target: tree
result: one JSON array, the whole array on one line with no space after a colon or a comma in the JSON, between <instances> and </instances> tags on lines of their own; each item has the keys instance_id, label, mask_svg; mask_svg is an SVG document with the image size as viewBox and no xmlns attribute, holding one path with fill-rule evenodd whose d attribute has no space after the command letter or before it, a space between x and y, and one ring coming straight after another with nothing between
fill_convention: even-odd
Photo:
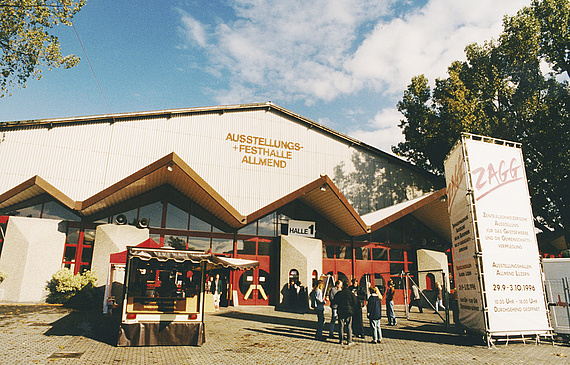
<instances>
[{"instance_id":1,"label":"tree","mask_svg":"<svg viewBox=\"0 0 570 365\"><path fill-rule=\"evenodd\" d=\"M534 211L538 223L565 232L566 242L570 242L570 221L568 173L570 169L570 154L568 148L570 140L570 88L567 81L558 81L556 77L563 74L569 76L570 64L570 4L568 0L535 0L530 7L523 8L515 16L505 17L503 31L498 40L466 46L466 62L455 61L448 67L448 78L436 80L433 92L428 85L428 81L423 75L414 77L404 93L403 98L398 104L398 109L406 118L399 123L405 136L405 141L392 148L393 152L434 173L442 175L444 159L462 131L520 142L522 145ZM541 70L541 62L546 62L553 70L545 75Z\"/></svg>"},{"instance_id":2,"label":"tree","mask_svg":"<svg viewBox=\"0 0 570 365\"><path fill-rule=\"evenodd\" d=\"M41 79L41 66L47 66L50 70L55 67L71 68L79 62L79 58L74 55L62 56L60 45L57 37L49 34L48 30L59 24L71 25L71 19L81 8L86 0L1 0L0 5L0 97L5 96L14 85L24 86L29 77Z\"/></svg>"}]
</instances>

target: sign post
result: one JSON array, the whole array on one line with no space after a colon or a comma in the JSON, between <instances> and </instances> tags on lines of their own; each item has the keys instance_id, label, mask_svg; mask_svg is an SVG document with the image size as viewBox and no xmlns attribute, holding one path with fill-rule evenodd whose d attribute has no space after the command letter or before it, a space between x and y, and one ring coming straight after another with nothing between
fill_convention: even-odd
<instances>
[{"instance_id":1,"label":"sign post","mask_svg":"<svg viewBox=\"0 0 570 365\"><path fill-rule=\"evenodd\" d=\"M464 133L446 158L445 169L452 238L452 249L459 309L459 319L466 328L485 334L490 345L493 337L533 336L549 334L551 330L546 306L537 244L522 152L519 144Z\"/></svg>"}]
</instances>

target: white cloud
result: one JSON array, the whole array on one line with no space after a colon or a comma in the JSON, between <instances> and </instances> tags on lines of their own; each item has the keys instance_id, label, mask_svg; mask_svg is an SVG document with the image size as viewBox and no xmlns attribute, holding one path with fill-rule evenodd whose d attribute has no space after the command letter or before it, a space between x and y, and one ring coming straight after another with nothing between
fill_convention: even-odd
<instances>
[{"instance_id":1,"label":"white cloud","mask_svg":"<svg viewBox=\"0 0 570 365\"><path fill-rule=\"evenodd\" d=\"M403 142L404 138L398 125L403 116L397 109L391 108L385 108L375 115L374 119L367 124L367 130L361 129L356 129L348 133L349 135L370 145L387 152L391 151L391 146L395 145L399 142Z\"/></svg>"},{"instance_id":2,"label":"white cloud","mask_svg":"<svg viewBox=\"0 0 570 365\"><path fill-rule=\"evenodd\" d=\"M464 59L464 47L473 42L481 43L492 38L497 38L502 30L502 17L507 14L514 15L522 6L527 5L528 1L514 0L503 0L499 2L492 0L470 1L440 0L431 0L421 9L400 19L396 19L386 22L380 22L362 43L347 66L356 79L366 79L378 89L394 94L402 92L413 76L423 73L433 82L436 77L446 77L447 67L455 60Z\"/></svg>"},{"instance_id":3,"label":"white cloud","mask_svg":"<svg viewBox=\"0 0 570 365\"><path fill-rule=\"evenodd\" d=\"M464 47L473 42L481 43L501 35L503 15L513 15L521 8L529 4L531 0L482 0L478 1L430 0L421 8L409 8L406 13L401 13L403 1L351 0L316 0L308 2L272 0L235 0L231 3L234 13L215 24L202 24L188 14L181 12L184 33L191 45L198 45L208 58L203 68L225 82L227 88L214 90L218 103L250 102L256 100L302 101L308 106L324 102L334 102L341 95L344 99L366 92L381 93L385 106L388 101L394 105L414 75L425 74L433 84L436 77L445 77L447 69L453 60L464 59ZM402 116L394 109L379 111L373 121L349 134L385 150L403 139L398 123ZM400 18L394 17L399 10Z\"/></svg>"},{"instance_id":4,"label":"white cloud","mask_svg":"<svg viewBox=\"0 0 570 365\"><path fill-rule=\"evenodd\" d=\"M233 5L237 19L230 22L204 26L191 16L181 11L184 32L189 40L209 50L211 60L228 74L233 84L242 83L243 87L262 88L269 90L282 90L287 95L304 96L309 104L319 100L330 101L342 94L346 95L371 86L376 90L393 94L401 93L414 75L422 73L432 80L445 76L447 67L454 59L463 59L465 46L470 43L483 41L499 35L502 27L502 16L512 14L529 2L521 0L485 0L477 1L431 0L423 8L383 22L398 5L399 1L350 0L319 0L308 2L299 2L236 0ZM363 29L375 25L368 34L362 34Z\"/></svg>"},{"instance_id":5,"label":"white cloud","mask_svg":"<svg viewBox=\"0 0 570 365\"><path fill-rule=\"evenodd\" d=\"M306 99L308 104L318 100L330 101L342 93L350 93L362 87L362 81L354 78L344 66L351 58L359 28L364 24L387 14L390 2L371 0L318 0L309 2L255 1L238 0L234 2L234 10L239 19L206 27L201 25L193 18L186 13L183 18L184 29L187 38L207 49L211 58L209 60L228 73L232 84L241 83L245 87L260 88L275 91L280 90L293 99L300 96ZM203 34L204 29L212 29L207 35ZM207 46L206 38L211 42Z\"/></svg>"},{"instance_id":6,"label":"white cloud","mask_svg":"<svg viewBox=\"0 0 570 365\"><path fill-rule=\"evenodd\" d=\"M206 36L206 32L202 24L195 19L190 15L182 10L179 9L182 25L180 30L185 36L188 41L197 43L200 47L204 47L207 45Z\"/></svg>"}]
</instances>

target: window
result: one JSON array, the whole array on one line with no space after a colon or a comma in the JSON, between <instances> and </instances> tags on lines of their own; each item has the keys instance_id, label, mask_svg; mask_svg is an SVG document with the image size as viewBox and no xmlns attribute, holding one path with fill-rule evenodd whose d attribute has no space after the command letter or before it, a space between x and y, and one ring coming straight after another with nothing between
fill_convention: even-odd
<instances>
[{"instance_id":1,"label":"window","mask_svg":"<svg viewBox=\"0 0 570 365\"><path fill-rule=\"evenodd\" d=\"M256 245L254 241L250 241L238 240L237 243L237 253L243 255L256 255Z\"/></svg>"},{"instance_id":2,"label":"window","mask_svg":"<svg viewBox=\"0 0 570 365\"><path fill-rule=\"evenodd\" d=\"M140 207L139 209L138 218L140 219L144 218L148 219L149 223L149 227L161 227L162 223L162 210L163 204L160 202L153 202L155 203L148 204Z\"/></svg>"},{"instance_id":3,"label":"window","mask_svg":"<svg viewBox=\"0 0 570 365\"><path fill-rule=\"evenodd\" d=\"M370 249L366 247L355 247L354 250L355 259L358 260L369 260L370 258Z\"/></svg>"},{"instance_id":4,"label":"window","mask_svg":"<svg viewBox=\"0 0 570 365\"><path fill-rule=\"evenodd\" d=\"M199 251L208 251L210 248L210 238L196 237L189 237L188 244L188 250Z\"/></svg>"},{"instance_id":5,"label":"window","mask_svg":"<svg viewBox=\"0 0 570 365\"><path fill-rule=\"evenodd\" d=\"M165 228L177 229L186 230L188 229L188 225L189 213L179 208L174 205L169 203L167 206L166 220L166 224Z\"/></svg>"},{"instance_id":6,"label":"window","mask_svg":"<svg viewBox=\"0 0 570 365\"><path fill-rule=\"evenodd\" d=\"M77 222L80 221L79 216L73 213L70 209L55 201L49 201L45 203L44 202L41 218L50 219L59 219L67 221L73 221Z\"/></svg>"},{"instance_id":7,"label":"window","mask_svg":"<svg viewBox=\"0 0 570 365\"><path fill-rule=\"evenodd\" d=\"M233 240L229 239L221 239L213 238L212 241L212 253L225 254L232 254L233 252Z\"/></svg>"},{"instance_id":8,"label":"window","mask_svg":"<svg viewBox=\"0 0 570 365\"><path fill-rule=\"evenodd\" d=\"M212 225L207 222L196 216L192 215L190 218L190 230L195 231L207 232L211 232L212 226Z\"/></svg>"},{"instance_id":9,"label":"window","mask_svg":"<svg viewBox=\"0 0 570 365\"><path fill-rule=\"evenodd\" d=\"M261 236L270 236L272 237L276 235L277 226L277 222L276 213L272 213L258 220L258 232L257 234Z\"/></svg>"},{"instance_id":10,"label":"window","mask_svg":"<svg viewBox=\"0 0 570 365\"><path fill-rule=\"evenodd\" d=\"M404 260L404 250L398 249L390 249L389 253L390 261L398 261L403 262Z\"/></svg>"},{"instance_id":11,"label":"window","mask_svg":"<svg viewBox=\"0 0 570 365\"><path fill-rule=\"evenodd\" d=\"M79 226L69 223L67 228L65 245L62 266L70 269L75 273L79 273L86 270L90 270L96 231L94 228L87 228L81 229Z\"/></svg>"},{"instance_id":12,"label":"window","mask_svg":"<svg viewBox=\"0 0 570 365\"><path fill-rule=\"evenodd\" d=\"M187 248L187 238L186 236L182 236L166 235L165 238L165 246L171 247L177 250L186 250Z\"/></svg>"},{"instance_id":13,"label":"window","mask_svg":"<svg viewBox=\"0 0 570 365\"><path fill-rule=\"evenodd\" d=\"M388 249L382 248L378 248L374 247L373 249L372 247L372 259L376 261L388 261Z\"/></svg>"},{"instance_id":14,"label":"window","mask_svg":"<svg viewBox=\"0 0 570 365\"><path fill-rule=\"evenodd\" d=\"M257 221L255 222L253 222L238 230L238 234L247 234L256 235L257 233Z\"/></svg>"}]
</instances>

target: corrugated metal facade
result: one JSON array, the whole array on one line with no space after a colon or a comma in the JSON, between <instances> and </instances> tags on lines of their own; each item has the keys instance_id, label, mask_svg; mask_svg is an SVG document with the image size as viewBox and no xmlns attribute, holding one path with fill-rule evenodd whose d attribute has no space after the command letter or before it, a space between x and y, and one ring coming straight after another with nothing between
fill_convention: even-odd
<instances>
[{"instance_id":1,"label":"corrugated metal facade","mask_svg":"<svg viewBox=\"0 0 570 365\"><path fill-rule=\"evenodd\" d=\"M39 175L74 200L82 201L173 151L200 176L241 213L246 215L274 201L325 174L333 178L337 167L343 165L346 174L356 171L351 160L358 148L350 147L349 141L337 138L276 112L259 109L241 109L237 111L175 114L168 116L137 116L112 123L80 124L72 126L6 131L4 140L0 144L0 154L3 158L3 167L0 176L0 194L35 175ZM404 182L407 198L412 198L433 188L433 184L403 163L396 166L400 184ZM373 155L379 164L389 169L392 164L380 155ZM382 193L389 201L394 199L390 193ZM380 171L373 178L383 178ZM386 188L390 189L391 182L387 179Z\"/></svg>"}]
</instances>

